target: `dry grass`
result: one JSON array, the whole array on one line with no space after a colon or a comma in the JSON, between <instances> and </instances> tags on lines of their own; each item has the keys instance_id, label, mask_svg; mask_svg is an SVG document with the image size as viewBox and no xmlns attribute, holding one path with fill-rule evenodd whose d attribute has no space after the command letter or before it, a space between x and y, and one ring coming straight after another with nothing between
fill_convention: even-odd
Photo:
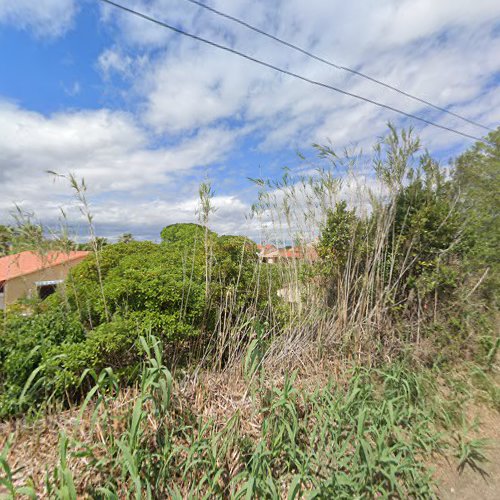
<instances>
[{"instance_id":1,"label":"dry grass","mask_svg":"<svg viewBox=\"0 0 500 500\"><path fill-rule=\"evenodd\" d=\"M81 447L87 446L101 448L101 452L104 456L109 435L105 437L99 418L94 418L95 404L87 405L82 415L80 406L68 410L48 414L34 421L30 422L22 418L0 423L0 450L6 443L8 438L12 435L12 445L8 456L10 467L17 472L15 482L19 486L31 478L38 492L42 492L47 471L55 470L59 460L59 442L61 433L80 443ZM254 400L248 390L248 382L243 375L241 370L235 369L221 372L201 371L175 384L175 407L174 414L183 415L187 409L196 419L201 418L205 421L212 421L216 429L222 429L234 414L241 416L239 432L257 441L261 433L262 414L258 412L259 402ZM346 374L337 365L324 361L320 364L301 365L301 371L297 381L297 387L309 392L326 385L332 378L332 374ZM125 418L131 410L140 393L140 388L123 388L115 399L110 402L111 428L117 440L122 434L127 424ZM101 485L103 479L92 469L88 469L88 461L72 456L69 460L69 466L74 475L78 492L88 491L89 487ZM264 388L282 387L285 378L284 374L274 372L272 379L264 380ZM156 424L151 420L151 429L153 433ZM104 414L102 407L98 415Z\"/></svg>"},{"instance_id":2,"label":"dry grass","mask_svg":"<svg viewBox=\"0 0 500 500\"><path fill-rule=\"evenodd\" d=\"M14 484L20 486L31 480L39 498L45 498L47 476L58 467L61 434L67 436L72 444L68 459L68 467L72 474L78 495L83 497L106 482L106 473L101 469L94 467L87 455L79 457L77 452L92 449L93 460L107 459L109 441L122 439L130 424L129 419L135 403L141 395L140 388L122 389L115 397L109 398L107 410L102 406L97 409L98 417L94 414L96 407L94 403L89 404L82 413L79 407L47 416L33 422L18 419L0 424L0 450L4 445L8 436L12 435L12 445L8 458L11 468L16 471ZM286 382L285 370L271 372L260 380L258 393L249 394L249 384L242 370L233 369L222 372L200 371L175 383L172 399L173 404L167 417L168 425L173 425L190 414L189 421L211 422L210 434L223 433L233 417L237 415L237 428L231 428L231 432L244 437L255 445L262 439L265 414L261 410L266 406L262 398L275 388L283 388ZM320 388L326 387L334 381L339 388L350 386L347 367L338 365L338 361L328 361L324 359L319 363L300 364L294 386L301 394L312 394ZM479 418L483 425L474 428L472 437L483 436L491 437L491 425L498 421L498 413L473 398L469 399L453 410L462 413L463 422L471 423ZM452 448L441 449L440 445L437 449L445 450L443 455L433 455L432 461L424 452L419 453L429 465L437 465L436 479L440 481L445 474L445 463L457 463ZM144 410L146 415L145 428L153 449L155 445L153 437L160 426L151 403L146 403ZM225 466L234 476L245 467L239 447L232 447L227 453ZM107 472L116 476L119 498L125 498L129 485L120 475L116 464L110 463ZM449 401L452 397L450 386L441 381L433 400L440 396ZM298 400L297 415L305 415L308 411L307 398ZM177 445L190 449L189 438L177 436ZM189 489L183 489L180 476L178 486L186 499L189 495ZM199 432L204 426L198 426L192 431ZM285 499L288 486L282 493ZM339 426L345 425L339 420Z\"/></svg>"}]
</instances>

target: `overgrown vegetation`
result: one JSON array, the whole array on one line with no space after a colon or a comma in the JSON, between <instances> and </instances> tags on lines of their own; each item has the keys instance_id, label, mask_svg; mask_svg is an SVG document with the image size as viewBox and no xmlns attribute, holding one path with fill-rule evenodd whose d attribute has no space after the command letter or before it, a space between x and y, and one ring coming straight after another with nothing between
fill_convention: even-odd
<instances>
[{"instance_id":1,"label":"overgrown vegetation","mask_svg":"<svg viewBox=\"0 0 500 500\"><path fill-rule=\"evenodd\" d=\"M63 289L43 302L31 304L31 314L15 307L6 312L0 333L0 418L26 414L33 418L80 404L81 418L91 424L84 441L76 433L62 436L58 461L48 473L43 486L34 480L19 484L7 463L8 448L0 455L4 486L11 492L34 494L42 488L48 496L72 498L78 493L101 497L191 498L196 497L296 498L431 497L434 482L423 459L454 447L461 466L482 467L481 442L457 432L466 399L461 397L453 376L439 377L457 365L470 374L471 391L494 408L500 409L496 373L497 353L500 343L496 325L498 278L498 203L500 160L500 132L494 132L456 160L450 172L425 153L411 131L399 133L393 127L377 144L372 157L374 176L361 184L355 170L367 160L360 154L339 155L330 147L317 147L320 165L313 175L295 178L287 171L281 181L254 179L260 193L252 214L268 241L282 247L296 241L293 256L274 265L259 262L256 245L245 237L219 236L209 229L213 191L207 182L200 187L199 224L174 224L161 231L161 244L134 241L129 234L116 244L102 245L98 243L83 184L69 177L90 227L92 255L72 271ZM245 388L234 408L214 417L198 399L216 399L222 395L207 394L198 381L204 372ZM22 234L11 228L1 234ZM50 246L38 229L38 239ZM2 238L4 251L12 249Z\"/></svg>"},{"instance_id":2,"label":"overgrown vegetation","mask_svg":"<svg viewBox=\"0 0 500 500\"><path fill-rule=\"evenodd\" d=\"M205 291L205 255L202 226L193 224L169 226L162 231L163 243L131 242L105 246L99 253L99 261L92 255L72 271L63 290L36 306L35 314L26 317L23 310L18 315L13 311L6 315L0 350L3 389L1 397L0 414L4 416L63 397L71 402L85 395L88 385L82 377L90 369L98 371L110 366L123 380L134 380L139 360L137 338L150 332L166 343L175 343L178 348L184 343L192 347L193 341L215 327L217 312L230 291L235 296L232 309L253 307L265 312L267 300L255 288L257 256L255 243L241 237L219 237L213 232L209 233L211 248L210 258L213 275L217 277L207 297ZM35 369L37 374L36 384L31 375ZM19 399L27 383L29 388Z\"/></svg>"}]
</instances>

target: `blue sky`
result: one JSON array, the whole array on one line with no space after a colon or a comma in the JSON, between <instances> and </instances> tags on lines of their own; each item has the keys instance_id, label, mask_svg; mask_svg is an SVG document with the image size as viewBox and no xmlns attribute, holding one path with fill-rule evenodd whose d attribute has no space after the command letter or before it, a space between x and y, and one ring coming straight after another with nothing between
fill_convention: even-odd
<instances>
[{"instance_id":1,"label":"blue sky","mask_svg":"<svg viewBox=\"0 0 500 500\"><path fill-rule=\"evenodd\" d=\"M54 224L63 206L77 232L85 232L67 185L46 175L46 169L85 177L99 233L112 238L123 232L131 232L140 238L157 238L161 227L170 223L195 219L198 183L209 178L216 192L214 229L225 233L256 232L245 219L256 192L246 177L279 175L281 167L301 168L295 150L310 153L310 144L331 142L338 150L353 143L366 150L384 132L388 119L400 126L411 123L388 112L300 82L179 36L91 0L16 0L0 0L0 181L2 185L0 221L7 222L14 203L34 212L43 223ZM348 3L338 0L254 0L206 0L209 4L339 63L356 68L493 128L500 120L500 57L500 3L494 0L405 0L357 1ZM324 82L370 97L475 135L482 135L484 131L432 110L392 92L315 62L182 0L121 0L122 3L270 62ZM472 144L469 140L415 122L414 126L431 152L444 161Z\"/></svg>"}]
</instances>

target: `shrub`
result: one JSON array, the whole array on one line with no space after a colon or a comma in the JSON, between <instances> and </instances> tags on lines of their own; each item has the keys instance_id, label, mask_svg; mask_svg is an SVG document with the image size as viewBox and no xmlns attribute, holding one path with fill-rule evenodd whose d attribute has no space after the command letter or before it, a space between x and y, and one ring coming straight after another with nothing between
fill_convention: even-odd
<instances>
[{"instance_id":1,"label":"shrub","mask_svg":"<svg viewBox=\"0 0 500 500\"><path fill-rule=\"evenodd\" d=\"M192 223L178 223L167 226L161 231L160 235L163 243L168 244L178 244L185 247L194 247L197 242L202 247L205 235L205 228L200 225ZM208 233L212 239L216 236L214 232L207 230Z\"/></svg>"},{"instance_id":2,"label":"shrub","mask_svg":"<svg viewBox=\"0 0 500 500\"><path fill-rule=\"evenodd\" d=\"M462 203L464 218L467 222L467 226L474 236L473 244L467 257L467 264L468 270L477 280L487 271L482 288L483 296L487 298L489 303L498 306L498 290L500 286L500 254L497 250L500 246L500 225L497 220L500 212L500 128L487 135L487 141L478 142L468 150L457 158L454 164L455 168L453 175L454 186Z\"/></svg>"},{"instance_id":3,"label":"shrub","mask_svg":"<svg viewBox=\"0 0 500 500\"><path fill-rule=\"evenodd\" d=\"M10 314L6 316L6 321L1 332L2 341L0 345L0 392L3 396L0 402L0 416L16 411L18 399L31 375L46 359L59 350L61 345L79 343L85 338L85 333L77 314L66 309L62 303L52 299L51 305L44 310L27 317L20 314ZM38 393L32 396L32 400L46 395L50 390L49 384L39 388Z\"/></svg>"},{"instance_id":4,"label":"shrub","mask_svg":"<svg viewBox=\"0 0 500 500\"><path fill-rule=\"evenodd\" d=\"M444 174L430 158L424 157L421 168L416 171L414 179L397 194L395 204L394 228L391 232L390 244L394 251L393 257L396 261L396 271L404 276L403 282L406 286L402 287L403 293L408 294L411 289L416 289L422 298L436 290L443 290L458 284L457 276L450 264L462 256L469 246L469 235L464 225L464 221L450 182L444 180Z\"/></svg>"},{"instance_id":5,"label":"shrub","mask_svg":"<svg viewBox=\"0 0 500 500\"><path fill-rule=\"evenodd\" d=\"M82 382L81 377L89 370L98 373L103 369L109 367L119 374L126 368L133 368L138 360L138 356L136 343L138 336L135 332L133 320L116 317L110 322L104 323L88 333L87 337L83 341L76 343L66 343L58 347L54 347L48 352L43 362L43 369L46 380L50 381L51 389L56 395L61 396L77 389Z\"/></svg>"},{"instance_id":6,"label":"shrub","mask_svg":"<svg viewBox=\"0 0 500 500\"><path fill-rule=\"evenodd\" d=\"M176 343L199 335L203 329L212 330L216 320L218 308L224 304L228 293L235 299L234 310L230 314L239 315L244 307L266 303L267 295L259 293L256 273L258 261L255 244L246 238L226 236L221 237L195 224L176 224L162 230L163 243L129 241L103 247L98 256L92 255L71 270L64 288L41 304L35 305L31 317L10 311L2 336L5 340L0 347L0 381L4 395L1 413L8 414L16 411L16 401L34 370L44 381L42 386L33 387L23 406L45 399L48 393L60 396L77 394L81 376L89 370L97 371L110 366L121 377L127 379L133 374L139 359L136 343L138 336L154 334L165 343ZM196 240L206 236L210 239L211 281L210 295L206 294L206 265L205 244Z\"/></svg>"}]
</instances>

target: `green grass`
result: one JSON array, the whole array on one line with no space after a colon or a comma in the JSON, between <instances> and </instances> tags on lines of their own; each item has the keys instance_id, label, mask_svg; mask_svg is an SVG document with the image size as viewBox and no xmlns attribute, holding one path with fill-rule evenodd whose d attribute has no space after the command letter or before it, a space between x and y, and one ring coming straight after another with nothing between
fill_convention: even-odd
<instances>
[{"instance_id":1,"label":"green grass","mask_svg":"<svg viewBox=\"0 0 500 500\"><path fill-rule=\"evenodd\" d=\"M400 362L381 369L354 368L342 383L332 381L312 391L302 388L296 373L289 374L281 384L269 385L264 374L251 380L251 415L238 411L228 412L224 423L194 413L165 365L159 341L154 338L140 340L146 356L137 390L124 406L118 387L113 384L113 373L109 370L96 377L96 384L81 409L81 419L90 419L93 438L83 441L61 434L58 464L47 472L45 485L40 486L49 497L71 499L85 494L97 498L371 498L428 498L434 496L432 471L423 460L452 446L462 468L468 466L478 469L484 458L482 452L483 442L460 433L449 434L443 430L457 412L438 395L434 374L410 369ZM11 495L35 493L29 482L20 490L13 486L15 473L8 468L6 447L0 458L3 473L1 481ZM248 418L260 424L254 430L245 423Z\"/></svg>"}]
</instances>

